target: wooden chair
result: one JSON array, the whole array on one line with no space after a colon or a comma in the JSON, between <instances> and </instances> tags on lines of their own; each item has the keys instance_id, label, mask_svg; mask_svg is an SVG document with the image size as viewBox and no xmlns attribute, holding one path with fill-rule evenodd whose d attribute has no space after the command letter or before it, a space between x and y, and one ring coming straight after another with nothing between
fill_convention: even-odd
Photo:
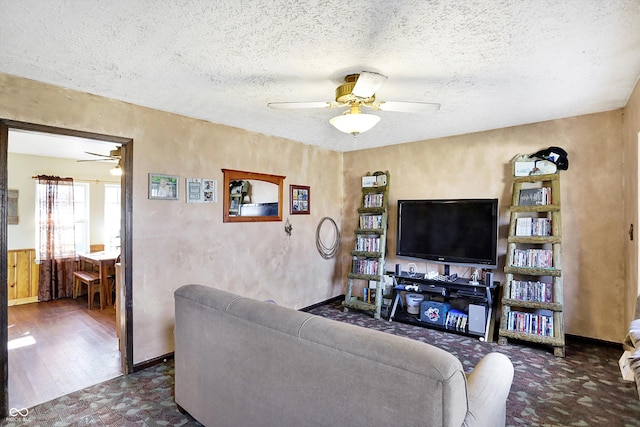
<instances>
[{"instance_id":1,"label":"wooden chair","mask_svg":"<svg viewBox=\"0 0 640 427\"><path fill-rule=\"evenodd\" d=\"M103 244L94 244L90 245L90 251L91 253L104 251L105 247L105 245Z\"/></svg>"},{"instance_id":2,"label":"wooden chair","mask_svg":"<svg viewBox=\"0 0 640 427\"><path fill-rule=\"evenodd\" d=\"M73 299L82 293L82 286L87 285L88 308L90 311L93 307L93 303L96 292L100 297L100 309L104 309L105 305L105 296L102 291L102 287L99 273L92 264L80 261L79 269L73 273L74 277Z\"/></svg>"}]
</instances>

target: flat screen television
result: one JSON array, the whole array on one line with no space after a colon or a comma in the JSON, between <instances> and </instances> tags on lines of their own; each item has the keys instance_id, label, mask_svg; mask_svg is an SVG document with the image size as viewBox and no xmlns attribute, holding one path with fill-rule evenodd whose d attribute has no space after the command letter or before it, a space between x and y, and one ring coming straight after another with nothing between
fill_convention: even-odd
<instances>
[{"instance_id":1,"label":"flat screen television","mask_svg":"<svg viewBox=\"0 0 640 427\"><path fill-rule=\"evenodd\" d=\"M448 265L452 264L491 269L497 268L498 199L441 199L437 200L398 200L396 252L398 256L425 260L446 265L445 274L448 274Z\"/></svg>"}]
</instances>

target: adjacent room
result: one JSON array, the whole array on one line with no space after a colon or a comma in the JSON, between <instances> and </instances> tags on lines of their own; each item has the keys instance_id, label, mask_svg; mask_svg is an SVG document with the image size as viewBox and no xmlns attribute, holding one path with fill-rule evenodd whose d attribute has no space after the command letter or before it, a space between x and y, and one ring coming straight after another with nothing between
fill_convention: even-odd
<instances>
[{"instance_id":1,"label":"adjacent room","mask_svg":"<svg viewBox=\"0 0 640 427\"><path fill-rule=\"evenodd\" d=\"M11 295L11 252L35 247L35 208L37 175L70 177L91 197L88 230L82 252L119 252L121 289L103 309L97 294L90 311L86 282L78 298L66 297L94 321L99 312L113 317L103 334L120 339L108 362L117 366L118 384L104 381L102 390L65 395L24 415L13 413L12 350L0 351L0 388L0 410L11 419L73 401L84 422L105 416L145 423L140 407L153 408L160 421L196 425L218 415L239 425L259 420L265 425L316 425L335 398L332 386L349 394L360 384L365 398L386 403L387 391L342 351L366 359L377 355L395 404L382 405L349 425L373 425L406 409L406 395L434 362L453 366L451 396L464 403L467 421L474 417L486 383L499 389L500 401L482 408L497 425L616 425L619 419L592 416L600 405L615 409L630 426L639 407L636 337L630 324L638 317L638 274L640 87L640 3L636 0L501 1L483 0L406 2L357 0L346 2L284 1L196 1L161 4L144 1L63 0L55 2L1 0L0 53L0 171L0 256L0 329L11 342L13 299L31 298L28 305L41 306L33 294ZM35 130L55 134L93 134L105 145L83 150L109 157L107 162L79 162L80 158L13 151L11 134ZM135 407L101 393L126 385L131 392L145 379L157 395L139 396ZM440 420L450 400L430 401L428 416L409 410L400 415L411 426L415 418ZM406 346L401 360L420 360L415 377L396 371L398 356L385 350ZM239 412L239 396L249 388L245 375L252 375L253 394L270 398ZM118 220L106 213L111 185L119 194ZM359 408L360 401L341 393L341 410ZM547 231L524 230L521 214ZM477 219L482 232L471 233L461 226ZM518 261L520 256L548 260L537 265ZM56 422L77 422L68 415L55 414ZM293 330L306 340L304 345L285 334ZM539 190L552 198L535 206ZM300 414L282 403L299 401ZM339 322L325 324L305 311ZM18 198L17 225L10 206ZM121 165L121 180L108 170ZM438 218L436 225L421 227L429 218ZM215 395L215 405L200 399ZM113 282L106 276L97 289ZM111 154L120 147L119 163Z\"/></svg>"},{"instance_id":2,"label":"adjacent room","mask_svg":"<svg viewBox=\"0 0 640 427\"><path fill-rule=\"evenodd\" d=\"M119 171L119 158L110 156L117 153L118 146L104 142L74 137L14 130L9 133L8 184L14 205L9 223L7 244L8 268L7 282L9 369L9 405L15 408L30 407L123 374L116 322L115 297L116 260L120 253L121 185ZM96 272L104 270L104 280ZM62 350L73 347L73 353Z\"/></svg>"}]
</instances>

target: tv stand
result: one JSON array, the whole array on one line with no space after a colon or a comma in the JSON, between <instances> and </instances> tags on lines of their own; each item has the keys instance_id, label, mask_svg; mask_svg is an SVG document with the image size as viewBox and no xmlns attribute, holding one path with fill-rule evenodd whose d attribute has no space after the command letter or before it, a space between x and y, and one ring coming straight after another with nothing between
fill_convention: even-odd
<instances>
[{"instance_id":1,"label":"tv stand","mask_svg":"<svg viewBox=\"0 0 640 427\"><path fill-rule=\"evenodd\" d=\"M394 279L394 298L389 317L389 321L396 321L479 338L483 341L492 341L495 323L494 314L497 290L500 284L496 282L487 285L481 282L477 284L470 284L468 279L457 278L453 281L434 280L426 278L421 274L415 274L411 275L405 272L399 275L388 273ZM421 304L420 314L412 314L407 312L405 298L406 293L414 293L423 295L426 303ZM451 322L447 323L447 318L443 318L438 322L425 321L425 310L429 311L429 305L434 310L442 310L448 306L447 316Z\"/></svg>"}]
</instances>

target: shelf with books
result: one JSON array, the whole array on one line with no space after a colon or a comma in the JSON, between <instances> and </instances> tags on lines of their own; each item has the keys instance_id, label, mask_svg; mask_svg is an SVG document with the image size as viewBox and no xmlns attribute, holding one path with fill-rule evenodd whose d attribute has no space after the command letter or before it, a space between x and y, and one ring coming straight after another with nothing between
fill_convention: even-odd
<instances>
[{"instance_id":1,"label":"shelf with books","mask_svg":"<svg viewBox=\"0 0 640 427\"><path fill-rule=\"evenodd\" d=\"M516 220L516 225L515 236L522 237L530 237L534 236L541 237L551 236L551 219L544 217L518 217Z\"/></svg>"},{"instance_id":2,"label":"shelf with books","mask_svg":"<svg viewBox=\"0 0 640 427\"><path fill-rule=\"evenodd\" d=\"M553 311L562 311L562 304L555 302L555 298L553 292L553 283L549 281L544 281L538 280L534 281L520 280L512 280L509 287L509 294L505 294L503 298L503 304L513 307L548 310Z\"/></svg>"},{"instance_id":3,"label":"shelf with books","mask_svg":"<svg viewBox=\"0 0 640 427\"><path fill-rule=\"evenodd\" d=\"M358 256L379 257L381 247L380 243L381 239L379 234L375 235L366 234L362 235L357 234L356 236L355 251L351 254L356 255L354 252L359 252ZM377 254L375 255L367 255L369 254Z\"/></svg>"},{"instance_id":4,"label":"shelf with books","mask_svg":"<svg viewBox=\"0 0 640 427\"><path fill-rule=\"evenodd\" d=\"M562 247L560 189L559 173L554 174L520 177L514 178L506 263L504 268L505 284L502 301L502 317L499 332L499 344L506 344L508 338L552 345L556 356L564 357L565 351L562 279Z\"/></svg>"},{"instance_id":5,"label":"shelf with books","mask_svg":"<svg viewBox=\"0 0 640 427\"><path fill-rule=\"evenodd\" d=\"M383 214L360 214L359 219L359 225L358 230L378 230L382 229L384 212Z\"/></svg>"},{"instance_id":6,"label":"shelf with books","mask_svg":"<svg viewBox=\"0 0 640 427\"><path fill-rule=\"evenodd\" d=\"M345 299L342 304L345 311L352 309L372 311L376 319L380 319L383 298L382 294L388 213L388 195L390 179L389 173L376 172L363 177L363 183L375 183L375 185L362 187L360 205L357 210L358 216L358 224L354 231L355 238L354 249L351 253L352 259L351 267L347 277L348 281ZM365 281L364 290L367 294L361 299L353 294L355 281ZM371 288L371 282L376 283L375 288Z\"/></svg>"},{"instance_id":7,"label":"shelf with books","mask_svg":"<svg viewBox=\"0 0 640 427\"><path fill-rule=\"evenodd\" d=\"M510 311L508 315L508 321L507 330L541 336L554 337L554 331L553 316L533 312L515 311Z\"/></svg>"},{"instance_id":8,"label":"shelf with books","mask_svg":"<svg viewBox=\"0 0 640 427\"><path fill-rule=\"evenodd\" d=\"M526 280L518 281L514 280L511 284L510 294L509 297L515 300L524 301L541 302L546 303L553 302L553 284L546 281L524 281Z\"/></svg>"}]
</instances>

